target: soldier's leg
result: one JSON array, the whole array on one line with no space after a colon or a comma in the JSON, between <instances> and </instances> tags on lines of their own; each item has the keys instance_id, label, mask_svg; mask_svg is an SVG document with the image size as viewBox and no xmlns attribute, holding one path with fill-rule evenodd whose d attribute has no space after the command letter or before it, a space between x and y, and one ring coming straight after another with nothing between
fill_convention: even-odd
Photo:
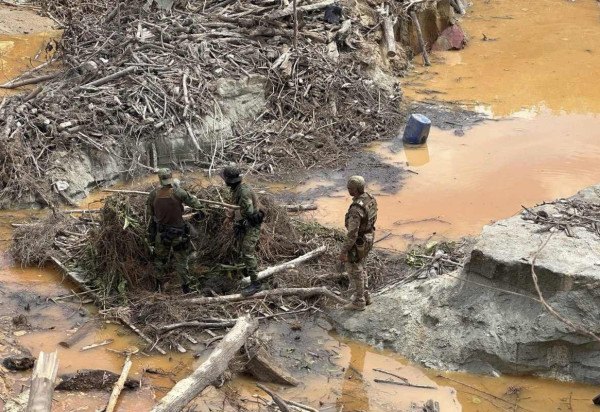
<instances>
[{"instance_id":1,"label":"soldier's leg","mask_svg":"<svg viewBox=\"0 0 600 412\"><path fill-rule=\"evenodd\" d=\"M157 240L155 241L154 252L154 262L155 270L154 277L155 289L159 292L162 288L169 270L170 262L169 263L170 246L163 244L157 235Z\"/></svg>"},{"instance_id":2,"label":"soldier's leg","mask_svg":"<svg viewBox=\"0 0 600 412\"><path fill-rule=\"evenodd\" d=\"M360 262L347 262L346 267L347 272L349 276L350 283L350 287L353 291L353 302L361 306L365 306L365 284L363 262L359 261Z\"/></svg>"},{"instance_id":3,"label":"soldier's leg","mask_svg":"<svg viewBox=\"0 0 600 412\"><path fill-rule=\"evenodd\" d=\"M174 252L174 257L175 269L181 284L182 290L186 293L190 293L190 288L193 284L193 280L189 272L189 255L188 250L181 250Z\"/></svg>"},{"instance_id":4,"label":"soldier's leg","mask_svg":"<svg viewBox=\"0 0 600 412\"><path fill-rule=\"evenodd\" d=\"M241 241L241 260L245 267L246 273L250 278L252 282L256 282L256 276L258 269L258 262L256 256L256 249L260 235L260 228L256 227L248 228Z\"/></svg>"}]
</instances>

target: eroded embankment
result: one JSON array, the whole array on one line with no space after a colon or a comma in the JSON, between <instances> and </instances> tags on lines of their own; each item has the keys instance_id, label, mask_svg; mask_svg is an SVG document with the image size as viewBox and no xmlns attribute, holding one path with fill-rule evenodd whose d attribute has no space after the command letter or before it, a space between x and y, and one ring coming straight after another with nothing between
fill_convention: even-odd
<instances>
[{"instance_id":1,"label":"eroded embankment","mask_svg":"<svg viewBox=\"0 0 600 412\"><path fill-rule=\"evenodd\" d=\"M541 304L532 279L532 258L536 257L534 268L542 295L560 316L582 329L598 334L600 298L596 288L600 275L597 264L600 258L600 239L594 225L600 206L600 186L594 186L567 200L530 209L517 216L486 226L477 241L464 270L422 281L417 281L384 293L363 313L353 314L334 312L332 316L338 326L350 336L389 347L425 365L439 369L465 370L478 373L529 374L594 383L600 382L600 342L595 338L578 331L552 314Z\"/></svg>"}]
</instances>

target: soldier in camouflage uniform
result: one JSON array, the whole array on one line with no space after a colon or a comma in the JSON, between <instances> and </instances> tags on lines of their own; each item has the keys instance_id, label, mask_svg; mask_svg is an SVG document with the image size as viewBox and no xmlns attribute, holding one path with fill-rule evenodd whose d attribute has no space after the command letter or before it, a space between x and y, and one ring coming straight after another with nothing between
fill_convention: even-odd
<instances>
[{"instance_id":1,"label":"soldier in camouflage uniform","mask_svg":"<svg viewBox=\"0 0 600 412\"><path fill-rule=\"evenodd\" d=\"M232 203L240 207L232 217L234 220L234 231L239 247L240 259L244 266L245 275L249 277L251 281L250 285L243 289L241 293L245 296L250 296L261 290L261 285L256 278L257 274L258 264L256 256L256 248L260 235L260 228L264 217L264 213L261 209L257 198L250 186L242 182L239 169L234 166L227 166L222 171L221 176L231 191L231 199Z\"/></svg>"},{"instance_id":2,"label":"soldier in camouflage uniform","mask_svg":"<svg viewBox=\"0 0 600 412\"><path fill-rule=\"evenodd\" d=\"M148 239L153 248L155 265L157 272L156 289L160 291L163 287L166 275L174 265L184 293L189 293L192 280L189 273L188 262L191 244L190 239L190 229L183 219L184 204L194 209L202 210L202 205L197 198L175 184L170 169L160 169L158 175L161 186L150 193L147 202L148 213L152 217L148 229Z\"/></svg>"},{"instance_id":3,"label":"soldier in camouflage uniform","mask_svg":"<svg viewBox=\"0 0 600 412\"><path fill-rule=\"evenodd\" d=\"M346 269L350 279L351 288L354 292L351 299L351 303L344 307L349 310L364 310L366 305L372 303L367 288L367 276L364 266L365 259L373 246L374 240L375 225L377 218L377 203L374 197L365 191L365 182L362 176L353 176L348 180L347 189L353 200L345 217L345 226L347 230L347 236L338 259L346 264Z\"/></svg>"}]
</instances>

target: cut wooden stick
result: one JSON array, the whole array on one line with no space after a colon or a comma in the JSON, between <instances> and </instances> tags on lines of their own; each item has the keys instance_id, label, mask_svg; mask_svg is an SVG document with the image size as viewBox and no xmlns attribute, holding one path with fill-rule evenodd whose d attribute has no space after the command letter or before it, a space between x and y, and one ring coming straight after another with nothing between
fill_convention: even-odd
<instances>
[{"instance_id":1,"label":"cut wooden stick","mask_svg":"<svg viewBox=\"0 0 600 412\"><path fill-rule=\"evenodd\" d=\"M431 65L426 47L425 41L422 33L421 28L416 12L410 11L410 16L414 26L418 39L422 53L425 67Z\"/></svg>"},{"instance_id":2,"label":"cut wooden stick","mask_svg":"<svg viewBox=\"0 0 600 412\"><path fill-rule=\"evenodd\" d=\"M151 412L178 412L182 410L209 385L217 379L228 367L229 363L235 356L239 350L245 343L248 338L258 329L258 321L247 315L238 319L235 325L231 330L215 348L206 361L201 364L190 376L178 382L164 398L163 398Z\"/></svg>"},{"instance_id":3,"label":"cut wooden stick","mask_svg":"<svg viewBox=\"0 0 600 412\"><path fill-rule=\"evenodd\" d=\"M6 83L0 86L0 88L8 89L12 89L28 85L36 84L45 81L50 80L58 76L60 73L52 73L54 74L49 74L36 77L22 80L13 82Z\"/></svg>"},{"instance_id":4,"label":"cut wooden stick","mask_svg":"<svg viewBox=\"0 0 600 412\"><path fill-rule=\"evenodd\" d=\"M258 387L269 395L280 410L282 412L291 412L291 411L286 402L286 401L274 392L269 389L263 385L261 384L257 384L256 386Z\"/></svg>"},{"instance_id":5,"label":"cut wooden stick","mask_svg":"<svg viewBox=\"0 0 600 412\"><path fill-rule=\"evenodd\" d=\"M437 387L426 385L419 385L402 382L394 381L392 380L374 379L375 382L378 383L392 384L402 386L427 389L437 389Z\"/></svg>"},{"instance_id":6,"label":"cut wooden stick","mask_svg":"<svg viewBox=\"0 0 600 412\"><path fill-rule=\"evenodd\" d=\"M103 189L102 192L119 193L126 194L145 195L149 195L150 192L131 190L108 189ZM214 201L206 199L198 199L200 202L208 204L216 205L227 208L232 209L239 209L240 207L236 205L229 204L222 202Z\"/></svg>"},{"instance_id":7,"label":"cut wooden stick","mask_svg":"<svg viewBox=\"0 0 600 412\"><path fill-rule=\"evenodd\" d=\"M36 360L34 369L31 380L31 385L26 412L50 412L52 407L52 397L54 390L54 383L56 379L58 368L58 356L56 351L51 353L40 352L38 359Z\"/></svg>"},{"instance_id":8,"label":"cut wooden stick","mask_svg":"<svg viewBox=\"0 0 600 412\"><path fill-rule=\"evenodd\" d=\"M309 204L305 205L301 204L296 204L298 205L286 205L284 206L288 212L296 212L311 211L316 210L318 209L317 205L313 204Z\"/></svg>"},{"instance_id":9,"label":"cut wooden stick","mask_svg":"<svg viewBox=\"0 0 600 412\"><path fill-rule=\"evenodd\" d=\"M80 349L80 351L85 351L90 350L95 348L104 346L110 344L115 340L112 339L106 339L106 340L88 345L85 346Z\"/></svg>"},{"instance_id":10,"label":"cut wooden stick","mask_svg":"<svg viewBox=\"0 0 600 412\"><path fill-rule=\"evenodd\" d=\"M183 299L178 299L178 301L182 303L197 304L201 305L208 304L227 303L278 297L297 296L300 298L306 298L314 296L324 296L342 304L346 304L349 302L336 295L331 291L325 287L312 287L308 288L282 288L264 291L262 291L250 296L244 296L240 294L227 295L215 297L203 297Z\"/></svg>"},{"instance_id":11,"label":"cut wooden stick","mask_svg":"<svg viewBox=\"0 0 600 412\"><path fill-rule=\"evenodd\" d=\"M137 70L137 66L129 66L129 67L111 74L99 79L81 86L83 88L97 87L124 76L131 73L135 72Z\"/></svg>"},{"instance_id":12,"label":"cut wooden stick","mask_svg":"<svg viewBox=\"0 0 600 412\"><path fill-rule=\"evenodd\" d=\"M107 405L105 412L113 412L115 408L120 394L128 377L129 371L132 365L131 356L132 355L128 354L125 361L121 374L118 380L114 386Z\"/></svg>"},{"instance_id":13,"label":"cut wooden stick","mask_svg":"<svg viewBox=\"0 0 600 412\"><path fill-rule=\"evenodd\" d=\"M286 270L295 268L298 265L305 262L315 258L323 254L326 250L326 246L324 245L318 248L311 251L305 254L290 261L274 266L268 268L261 271L257 274L257 278L259 281L267 278L275 274ZM246 277L240 282L245 285L250 283L250 277Z\"/></svg>"}]
</instances>

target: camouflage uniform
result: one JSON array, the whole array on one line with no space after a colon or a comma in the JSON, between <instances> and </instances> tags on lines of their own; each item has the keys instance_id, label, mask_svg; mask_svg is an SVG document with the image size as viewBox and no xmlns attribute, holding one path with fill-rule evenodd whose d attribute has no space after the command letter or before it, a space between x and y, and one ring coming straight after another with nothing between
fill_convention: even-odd
<instances>
[{"instance_id":1,"label":"camouflage uniform","mask_svg":"<svg viewBox=\"0 0 600 412\"><path fill-rule=\"evenodd\" d=\"M245 267L246 275L250 277L251 281L256 281L256 275L258 267L258 262L256 256L256 247L260 237L260 224L254 224L250 223L259 209L259 204L250 186L240 182L239 184L231 188L232 202L241 208L235 212L235 220L234 224L239 237L238 236L240 259Z\"/></svg>"},{"instance_id":2,"label":"camouflage uniform","mask_svg":"<svg viewBox=\"0 0 600 412\"><path fill-rule=\"evenodd\" d=\"M342 253L346 253L348 258L346 265L346 269L348 273L353 291L353 303L360 307L364 307L365 303L370 302L370 297L367 289L368 285L367 275L364 266L365 259L372 248L374 240L375 224L377 217L377 203L374 197L366 192L354 197L345 218L345 226L347 230L347 236L342 248Z\"/></svg>"},{"instance_id":3,"label":"camouflage uniform","mask_svg":"<svg viewBox=\"0 0 600 412\"><path fill-rule=\"evenodd\" d=\"M163 186L152 191L149 196L147 202L148 211L152 218L149 228L149 241L154 247L154 263L158 273L156 280L159 287L165 280L166 276L173 266L180 280L184 292L188 292L193 280L189 273L188 261L190 249L189 228L183 220L183 204L195 209L202 209L202 205L196 197L179 187L173 187L172 180L170 184L163 184L170 179L161 180Z\"/></svg>"}]
</instances>

